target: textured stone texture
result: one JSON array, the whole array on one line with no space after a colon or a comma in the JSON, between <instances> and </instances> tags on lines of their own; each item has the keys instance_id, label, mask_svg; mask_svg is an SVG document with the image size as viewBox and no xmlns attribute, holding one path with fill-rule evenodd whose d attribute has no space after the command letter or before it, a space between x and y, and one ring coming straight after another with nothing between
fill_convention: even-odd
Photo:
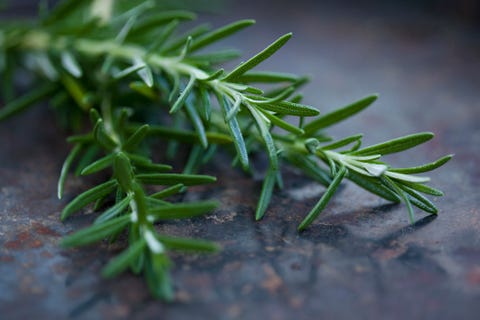
<instances>
[{"instance_id":1,"label":"textured stone texture","mask_svg":"<svg viewBox=\"0 0 480 320\"><path fill-rule=\"evenodd\" d=\"M253 33L241 33L229 45L244 47L250 55L284 32L293 31L295 36L284 50L264 67L314 75L312 83L305 89L306 101L324 110L331 110L374 91L382 93L379 101L361 115L332 130L339 137L356 132L366 132L366 141L371 143L417 131L434 131L437 139L412 152L389 158L396 165L419 164L449 153L457 154L453 161L432 174L433 185L445 191L447 196L434 200L441 212L437 218L418 213L416 225L409 226L405 207L389 204L347 183L321 217L304 233L298 234L295 228L323 191L292 169L284 168L286 188L275 195L264 220L255 224L252 217L261 182L230 168L228 159L222 156L204 172L218 174L219 182L213 186L197 188L187 196L193 198L217 198L222 207L205 218L162 225L158 228L170 234L205 237L223 245L222 252L213 256L175 254L173 275L178 302L167 304L151 299L142 279L126 274L108 282L98 276L101 266L122 247L102 245L64 251L57 246L61 237L93 220L89 214L75 216L63 224L57 219L65 202L55 198L56 181L61 164L69 148L61 137L65 137L45 108L38 108L0 125L0 311L4 319L162 319L314 319L378 318L385 319L476 319L480 311L480 217L478 186L480 178L480 110L478 95L480 80L480 39L478 29L459 20L438 16L412 8L381 6L353 7L308 3L276 5L276 9L255 11L251 0L217 19L218 23L251 16L259 21ZM89 181L71 177L67 186L67 200L89 186Z\"/></svg>"}]
</instances>

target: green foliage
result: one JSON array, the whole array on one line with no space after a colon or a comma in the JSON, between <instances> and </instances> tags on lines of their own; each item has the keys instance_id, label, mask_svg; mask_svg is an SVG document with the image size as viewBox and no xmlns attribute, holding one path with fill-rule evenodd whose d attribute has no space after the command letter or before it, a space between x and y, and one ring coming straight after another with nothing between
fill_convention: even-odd
<instances>
[{"instance_id":1,"label":"green foliage","mask_svg":"<svg viewBox=\"0 0 480 320\"><path fill-rule=\"evenodd\" d=\"M433 133L417 133L361 148L363 134L333 140L323 130L360 112L376 101L378 95L371 95L329 113L321 114L316 108L302 103L298 88L308 80L293 74L253 70L285 45L292 35L283 35L253 57L227 72L218 64L239 57L236 50L208 50L209 46L254 24L254 20L241 20L216 29L201 25L180 34L182 22L194 19L195 13L174 8L163 1L76 1L66 0L38 20L23 23L5 22L0 28L0 69L3 81L2 101L9 101L0 111L0 121L42 101L49 100L74 133L68 140L73 146L62 167L58 185L58 198L64 196L64 184L71 170L78 175L100 174L104 181L75 197L61 212L62 221L81 210L102 209L92 225L65 238L62 244L67 247L87 245L106 239L114 242L122 232L128 234L128 247L107 264L102 273L109 278L129 269L136 274L143 274L153 295L169 301L174 295L168 271L172 267L168 257L169 250L214 252L219 248L207 240L177 238L156 232L155 225L165 220L193 218L213 211L219 205L216 201L172 202L167 198L186 192L188 186L215 183L216 177L196 174L221 146L234 154L234 162L248 172L252 171L251 154L264 150L269 160L255 215L257 221L265 216L277 186L282 188L281 167L285 161L325 187L326 191L298 227L300 231L309 227L328 204L344 179L348 179L370 192L393 202L405 202L410 220L414 222L414 206L428 213L437 214L436 206L422 194L441 197L441 191L427 185L429 178L415 175L433 170L447 163L453 157L449 155L428 164L406 168L394 168L380 160L382 156L410 149L433 138ZM168 145L165 155L175 156L179 143L190 147L190 153L182 173L172 172L172 166L154 162L149 155L154 152L151 141L166 140ZM12 100L12 73L20 66L33 74L30 91ZM286 116L298 117L298 126L286 120ZM256 85L266 85L269 91L265 92ZM150 186L163 186L152 193ZM86 133L80 129L91 129Z\"/></svg>"}]
</instances>

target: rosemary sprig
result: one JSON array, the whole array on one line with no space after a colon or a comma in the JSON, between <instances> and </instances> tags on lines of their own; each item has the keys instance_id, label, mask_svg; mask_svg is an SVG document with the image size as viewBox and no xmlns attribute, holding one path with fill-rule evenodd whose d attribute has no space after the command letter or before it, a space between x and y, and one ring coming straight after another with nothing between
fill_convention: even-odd
<instances>
[{"instance_id":1,"label":"rosemary sprig","mask_svg":"<svg viewBox=\"0 0 480 320\"><path fill-rule=\"evenodd\" d=\"M436 169L450 160L451 154L429 164L406 168L394 168L379 159L384 155L399 152L412 148L433 138L433 133L417 133L363 148L361 133L333 141L324 130L364 110L378 98L372 95L332 112L321 115L316 108L302 103L298 89L308 79L291 74L253 70L288 42L292 35L285 34L254 56L227 73L218 64L238 57L237 51L197 52L254 24L254 20L241 20L213 30L203 25L183 33L177 33L181 22L194 19L195 15L188 11L163 9L160 1L142 1L65 0L39 19L23 23L2 23L0 30L0 70L3 78L2 97L7 103L0 111L1 121L47 98L75 134L67 140L74 145L61 170L58 187L58 197L62 198L65 182L71 169L79 176L105 172L105 181L80 194L65 207L61 215L62 221L93 203L95 208L105 208L92 225L69 236L62 242L65 247L86 245L105 239L115 240L121 232L128 232L128 247L108 263L102 272L105 277L112 277L128 269L135 273L144 275L153 295L168 300L172 299L173 293L168 273L171 264L167 255L168 250L190 250L210 252L217 250L216 245L204 240L180 239L157 233L154 226L163 220L190 218L210 212L218 205L213 201L199 201L191 203L176 203L165 200L169 196L186 191L187 186L215 182L215 177L194 174L202 165L209 161L220 145L234 152L233 164L238 164L247 172L252 170L250 154L263 149L269 160L255 215L257 220L264 217L276 186L282 187L280 166L286 161L326 187L326 191L299 226L299 231L307 228L328 204L344 178L349 179L361 187L390 201L406 203L410 220L414 222L413 205L429 213L437 213L437 208L423 195L442 196L442 192L427 185L429 178L415 175ZM168 140L167 156L174 155L179 143L191 144L191 151L183 173L172 173L169 165L155 163L149 158L151 138ZM34 75L30 91L15 99L11 99L13 76L16 69L26 69ZM299 126L283 120L286 116L299 117ZM81 133L87 116L91 122L89 133ZM147 185L163 185L163 190L151 193ZM264 93L262 84L274 85L274 89Z\"/></svg>"}]
</instances>

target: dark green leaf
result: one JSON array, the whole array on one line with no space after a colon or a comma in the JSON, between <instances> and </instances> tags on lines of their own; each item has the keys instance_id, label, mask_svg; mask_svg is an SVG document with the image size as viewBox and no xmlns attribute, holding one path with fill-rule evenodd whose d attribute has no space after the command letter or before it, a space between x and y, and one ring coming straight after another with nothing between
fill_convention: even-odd
<instances>
[{"instance_id":1,"label":"dark green leaf","mask_svg":"<svg viewBox=\"0 0 480 320\"><path fill-rule=\"evenodd\" d=\"M261 104L261 108L281 114L297 116L315 116L319 114L318 110L310 106L305 105L291 102L287 101L283 101L272 104Z\"/></svg>"},{"instance_id":2,"label":"dark green leaf","mask_svg":"<svg viewBox=\"0 0 480 320\"><path fill-rule=\"evenodd\" d=\"M306 218L302 221L298 228L299 231L303 230L311 224L317 216L318 216L328 203L336 191L347 172L346 168L342 166L323 195L315 206L309 213Z\"/></svg>"},{"instance_id":3,"label":"dark green leaf","mask_svg":"<svg viewBox=\"0 0 480 320\"><path fill-rule=\"evenodd\" d=\"M144 17L132 28L128 35L128 39L132 39L137 36L141 36L153 30L158 29L158 27L175 20L191 20L195 19L196 15L192 12L181 10L174 10L170 11L165 11Z\"/></svg>"},{"instance_id":4,"label":"dark green leaf","mask_svg":"<svg viewBox=\"0 0 480 320\"><path fill-rule=\"evenodd\" d=\"M0 109L0 121L4 120L24 110L30 106L46 98L56 91L57 86L48 82L47 84L43 85L38 88L32 90L26 94L15 100L9 103Z\"/></svg>"},{"instance_id":5,"label":"dark green leaf","mask_svg":"<svg viewBox=\"0 0 480 320\"><path fill-rule=\"evenodd\" d=\"M297 135L301 135L304 133L303 129L297 127L289 123L265 110L263 110L260 108L257 109L275 125L285 130Z\"/></svg>"},{"instance_id":6,"label":"dark green leaf","mask_svg":"<svg viewBox=\"0 0 480 320\"><path fill-rule=\"evenodd\" d=\"M144 239L141 239L136 242L132 244L125 250L120 254L114 258L110 260L108 264L102 269L102 276L107 278L111 278L116 276L127 269L135 259L139 259L138 258L144 250L146 246L146 243Z\"/></svg>"},{"instance_id":7,"label":"dark green leaf","mask_svg":"<svg viewBox=\"0 0 480 320\"><path fill-rule=\"evenodd\" d=\"M205 214L210 212L218 206L218 202L214 201L196 201L198 202L186 203L182 203L174 204L170 206L166 206L151 208L148 212L154 216L155 220L176 219L181 219L190 218Z\"/></svg>"},{"instance_id":8,"label":"dark green leaf","mask_svg":"<svg viewBox=\"0 0 480 320\"><path fill-rule=\"evenodd\" d=\"M414 183L406 181L401 181L401 184L405 185L417 191L427 194L435 196L443 196L444 194L442 191L432 187L419 183Z\"/></svg>"},{"instance_id":9,"label":"dark green leaf","mask_svg":"<svg viewBox=\"0 0 480 320\"><path fill-rule=\"evenodd\" d=\"M165 236L158 235L157 237L160 242L165 245L166 248L173 250L197 251L204 252L216 252L220 249L218 245L212 242L199 239L181 238Z\"/></svg>"},{"instance_id":10,"label":"dark green leaf","mask_svg":"<svg viewBox=\"0 0 480 320\"><path fill-rule=\"evenodd\" d=\"M166 42L175 30L179 24L178 20L171 20L163 29L159 34L155 36L154 40L150 47L148 48L147 55L154 53L159 50L164 46Z\"/></svg>"},{"instance_id":11,"label":"dark green leaf","mask_svg":"<svg viewBox=\"0 0 480 320\"><path fill-rule=\"evenodd\" d=\"M125 150L133 150L144 138L147 134L149 129L149 125L145 124L138 128L128 139L124 144L123 142L122 149Z\"/></svg>"},{"instance_id":12,"label":"dark green leaf","mask_svg":"<svg viewBox=\"0 0 480 320\"><path fill-rule=\"evenodd\" d=\"M361 141L363 134L356 134L358 135L353 135L336 141L328 144L321 147L322 150L331 150L340 148L348 145L354 142Z\"/></svg>"},{"instance_id":13,"label":"dark green leaf","mask_svg":"<svg viewBox=\"0 0 480 320\"><path fill-rule=\"evenodd\" d=\"M140 174L136 175L136 179L140 182L145 184L156 185L175 185L181 183L187 186L209 183L215 182L216 178L212 176L202 175L191 175L183 174L167 173L163 174L161 173L159 174Z\"/></svg>"},{"instance_id":14,"label":"dark green leaf","mask_svg":"<svg viewBox=\"0 0 480 320\"><path fill-rule=\"evenodd\" d=\"M400 202L401 198L390 189L383 184L381 182L378 178L371 177L359 174L353 170L351 170L348 175L348 179L366 190L387 200L394 202Z\"/></svg>"},{"instance_id":15,"label":"dark green leaf","mask_svg":"<svg viewBox=\"0 0 480 320\"><path fill-rule=\"evenodd\" d=\"M185 103L185 106L186 112L190 119L194 128L198 135L202 147L206 149L208 146L208 141L204 126L202 121L198 113L194 104L193 103L192 99L187 99Z\"/></svg>"},{"instance_id":16,"label":"dark green leaf","mask_svg":"<svg viewBox=\"0 0 480 320\"><path fill-rule=\"evenodd\" d=\"M209 66L215 64L223 63L237 58L242 54L237 50L228 49L224 50L217 51L201 54L191 55L186 58L186 61L196 64L205 65Z\"/></svg>"},{"instance_id":17,"label":"dark green leaf","mask_svg":"<svg viewBox=\"0 0 480 320\"><path fill-rule=\"evenodd\" d=\"M99 119L96 124L93 131L93 134L96 141L98 143L103 147L108 150L112 150L116 148L117 144L113 138L106 132L103 121L102 119Z\"/></svg>"},{"instance_id":18,"label":"dark green leaf","mask_svg":"<svg viewBox=\"0 0 480 320\"><path fill-rule=\"evenodd\" d=\"M219 40L239 31L255 23L255 20L242 20L235 22L220 28L212 31L206 34L195 39L194 40L191 46L191 52L193 52Z\"/></svg>"},{"instance_id":19,"label":"dark green leaf","mask_svg":"<svg viewBox=\"0 0 480 320\"><path fill-rule=\"evenodd\" d=\"M180 183L164 189L158 192L151 195L149 196L152 198L162 199L178 193L185 187L183 184Z\"/></svg>"},{"instance_id":20,"label":"dark green leaf","mask_svg":"<svg viewBox=\"0 0 480 320\"><path fill-rule=\"evenodd\" d=\"M108 167L112 164L114 156L114 154L109 154L106 156L101 158L87 166L83 168L80 174L83 175L88 175L102 170Z\"/></svg>"},{"instance_id":21,"label":"dark green leaf","mask_svg":"<svg viewBox=\"0 0 480 320\"><path fill-rule=\"evenodd\" d=\"M248 155L244 139L239 125L236 117L232 117L229 121L225 121L228 127L231 135L233 139L233 143L239 157L240 162L245 170L249 165ZM221 96L217 94L217 99L223 110L224 118L226 118L232 108L232 107L225 97Z\"/></svg>"},{"instance_id":22,"label":"dark green leaf","mask_svg":"<svg viewBox=\"0 0 480 320\"><path fill-rule=\"evenodd\" d=\"M138 81L134 81L129 84L129 87L134 91L148 98L153 100L157 100L159 98L159 94L155 90L155 89L150 87L143 82Z\"/></svg>"},{"instance_id":23,"label":"dark green leaf","mask_svg":"<svg viewBox=\"0 0 480 320\"><path fill-rule=\"evenodd\" d=\"M195 132L186 130L180 130L172 129L168 127L158 126L150 126L149 134L158 136L170 140L176 140L181 142L194 143L199 143L200 141L199 137ZM227 144L232 143L232 138L229 136L221 133L215 132L206 132L207 139L210 143L223 144Z\"/></svg>"},{"instance_id":24,"label":"dark green leaf","mask_svg":"<svg viewBox=\"0 0 480 320\"><path fill-rule=\"evenodd\" d=\"M358 150L349 154L354 155L358 155L365 156L378 154L382 155L394 153L406 150L412 148L429 140L433 138L434 134L430 132L424 132L422 133L418 133L405 136L394 139L367 147Z\"/></svg>"},{"instance_id":25,"label":"dark green leaf","mask_svg":"<svg viewBox=\"0 0 480 320\"><path fill-rule=\"evenodd\" d=\"M171 108L169 112L171 114L177 112L184 104L191 92L193 88L196 81L196 78L193 76L191 76L188 83L179 96Z\"/></svg>"},{"instance_id":26,"label":"dark green leaf","mask_svg":"<svg viewBox=\"0 0 480 320\"><path fill-rule=\"evenodd\" d=\"M58 199L61 199L63 195L64 189L64 185L67 174L70 168L72 163L74 160L78 155L82 149L82 145L81 144L77 144L71 151L64 162L61 171L60 176L58 181L57 192Z\"/></svg>"},{"instance_id":27,"label":"dark green leaf","mask_svg":"<svg viewBox=\"0 0 480 320\"><path fill-rule=\"evenodd\" d=\"M430 213L437 214L438 210L434 204L428 199L413 189L408 187L404 185L399 184L400 188L405 191L405 192L411 196L410 200L412 204L425 211Z\"/></svg>"},{"instance_id":28,"label":"dark green leaf","mask_svg":"<svg viewBox=\"0 0 480 320\"><path fill-rule=\"evenodd\" d=\"M224 69L222 68L218 70L209 75L207 78L199 79L197 80L204 82L206 82L214 80L218 78L224 73Z\"/></svg>"},{"instance_id":29,"label":"dark green leaf","mask_svg":"<svg viewBox=\"0 0 480 320\"><path fill-rule=\"evenodd\" d=\"M314 179L318 182L325 186L330 185L331 179L329 175L325 170L321 168L317 162L306 156L297 154L293 154L287 153L287 158L290 163L299 168L308 176Z\"/></svg>"},{"instance_id":30,"label":"dark green leaf","mask_svg":"<svg viewBox=\"0 0 480 320\"><path fill-rule=\"evenodd\" d=\"M188 37L196 38L210 30L210 28L208 24L204 24L197 26L192 29L187 31L184 35L176 37L171 43L166 46L161 48L160 52L163 53L176 51L184 45Z\"/></svg>"},{"instance_id":31,"label":"dark green leaf","mask_svg":"<svg viewBox=\"0 0 480 320\"><path fill-rule=\"evenodd\" d=\"M55 6L54 8L42 22L43 25L46 26L51 25L59 20L63 20L75 13L80 6L84 5L88 1L84 0L64 0Z\"/></svg>"},{"instance_id":32,"label":"dark green leaf","mask_svg":"<svg viewBox=\"0 0 480 320\"><path fill-rule=\"evenodd\" d=\"M247 103L247 106L250 112L255 119L255 123L264 143L269 158L271 170L278 170L278 163L277 150L272 137L270 133L268 125L265 121L259 112L255 108L250 106Z\"/></svg>"},{"instance_id":33,"label":"dark green leaf","mask_svg":"<svg viewBox=\"0 0 480 320\"><path fill-rule=\"evenodd\" d=\"M204 154L205 150L202 146L195 145L191 148L187 162L184 167L183 172L185 174L191 174L195 173L197 169L200 165L202 161L202 155Z\"/></svg>"},{"instance_id":34,"label":"dark green leaf","mask_svg":"<svg viewBox=\"0 0 480 320\"><path fill-rule=\"evenodd\" d=\"M209 121L210 120L211 108L211 102L209 93L205 87L201 86L199 86L199 90L198 91L201 99L201 103L200 106L202 110L202 112L201 113L205 120Z\"/></svg>"},{"instance_id":35,"label":"dark green leaf","mask_svg":"<svg viewBox=\"0 0 480 320\"><path fill-rule=\"evenodd\" d=\"M147 283L149 287L151 294L156 298L160 298L168 302L173 300L174 296L170 277L168 271L169 265L169 261L165 254L153 254L153 253L148 256L148 260L145 264L145 275L147 279Z\"/></svg>"},{"instance_id":36,"label":"dark green leaf","mask_svg":"<svg viewBox=\"0 0 480 320\"><path fill-rule=\"evenodd\" d=\"M299 77L293 74L285 73L259 71L253 72L255 71L250 71L245 73L237 78L237 82L248 83L268 83L289 82L293 82L297 81Z\"/></svg>"},{"instance_id":37,"label":"dark green leaf","mask_svg":"<svg viewBox=\"0 0 480 320\"><path fill-rule=\"evenodd\" d=\"M257 205L255 218L258 220L262 219L268 206L270 202L273 191L277 176L277 170L270 167L265 176L259 200Z\"/></svg>"},{"instance_id":38,"label":"dark green leaf","mask_svg":"<svg viewBox=\"0 0 480 320\"><path fill-rule=\"evenodd\" d=\"M362 99L355 102L342 108L336 110L322 116L316 119L304 126L305 134L310 135L320 130L330 126L350 117L366 108L378 99L378 95L374 94Z\"/></svg>"},{"instance_id":39,"label":"dark green leaf","mask_svg":"<svg viewBox=\"0 0 480 320\"><path fill-rule=\"evenodd\" d=\"M389 171L401 173L406 174L413 174L426 172L431 171L443 165L449 161L453 156L454 155L447 155L433 162L419 166L415 167L405 168L395 168L389 169Z\"/></svg>"},{"instance_id":40,"label":"dark green leaf","mask_svg":"<svg viewBox=\"0 0 480 320\"><path fill-rule=\"evenodd\" d=\"M61 214L61 220L64 220L73 213L81 209L90 203L95 201L100 198L114 191L117 184L115 180L110 180L95 187L86 191L79 195L66 206L63 210Z\"/></svg>"},{"instance_id":41,"label":"dark green leaf","mask_svg":"<svg viewBox=\"0 0 480 320\"><path fill-rule=\"evenodd\" d=\"M79 160L76 168L74 174L77 176L79 176L84 167L85 167L92 162L100 151L99 147L95 144L90 144L92 145L86 146L86 150Z\"/></svg>"},{"instance_id":42,"label":"dark green leaf","mask_svg":"<svg viewBox=\"0 0 480 320\"><path fill-rule=\"evenodd\" d=\"M84 88L83 84L78 81L74 78L65 73L61 75L61 80L65 88L73 99L82 110L87 111L92 107L93 100L92 99L92 95L87 92Z\"/></svg>"},{"instance_id":43,"label":"dark green leaf","mask_svg":"<svg viewBox=\"0 0 480 320\"><path fill-rule=\"evenodd\" d=\"M383 180L385 185L392 189L398 196L400 196L403 201L407 207L410 223L413 224L415 220L413 208L411 203L410 198L395 182L388 177L386 176L382 176L382 180Z\"/></svg>"},{"instance_id":44,"label":"dark green leaf","mask_svg":"<svg viewBox=\"0 0 480 320\"><path fill-rule=\"evenodd\" d=\"M105 211L95 219L94 224L97 224L102 223L113 218L114 218L124 211L128 206L131 200L132 200L132 196L127 196L127 197L116 203L116 204Z\"/></svg>"},{"instance_id":45,"label":"dark green leaf","mask_svg":"<svg viewBox=\"0 0 480 320\"><path fill-rule=\"evenodd\" d=\"M130 215L125 215L120 217L112 219L103 223L90 226L64 238L61 244L64 247L74 247L88 245L95 242L99 241L125 228L130 222Z\"/></svg>"},{"instance_id":46,"label":"dark green leaf","mask_svg":"<svg viewBox=\"0 0 480 320\"><path fill-rule=\"evenodd\" d=\"M124 192L128 192L132 190L133 178L133 171L130 162L130 160L124 153L120 152L115 155L113 166L114 170L114 175L119 184Z\"/></svg>"},{"instance_id":47,"label":"dark green leaf","mask_svg":"<svg viewBox=\"0 0 480 320\"><path fill-rule=\"evenodd\" d=\"M241 64L227 75L222 80L231 82L236 81L238 77L239 77L262 62L267 59L277 51L291 38L292 34L288 32L288 34L283 35L262 51L247 61Z\"/></svg>"}]
</instances>

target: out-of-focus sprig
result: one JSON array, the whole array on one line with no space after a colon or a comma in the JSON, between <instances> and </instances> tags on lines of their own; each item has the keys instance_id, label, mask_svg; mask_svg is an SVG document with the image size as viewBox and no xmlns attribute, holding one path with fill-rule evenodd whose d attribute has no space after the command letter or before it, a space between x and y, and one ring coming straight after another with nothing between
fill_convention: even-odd
<instances>
[{"instance_id":1,"label":"out-of-focus sprig","mask_svg":"<svg viewBox=\"0 0 480 320\"><path fill-rule=\"evenodd\" d=\"M296 90L308 80L292 74L252 70L284 46L292 35L285 34L254 56L228 72L217 65L240 56L236 50L204 51L212 44L252 25L254 20L241 20L216 29L201 25L180 33L180 23L196 18L190 11L165 9L160 1L66 0L50 10L42 8L39 19L21 23L9 22L0 24L0 67L2 78L2 97L6 104L0 111L0 120L7 118L42 100L49 99L62 124L78 133L67 140L74 145L62 168L57 195L62 198L64 183L71 169L79 176L105 171L110 178L76 197L63 210L61 218L65 219L93 202L94 208L103 210L91 227L77 232L63 240L65 246L85 245L108 238L111 242L128 229L128 247L104 268L104 276L113 276L129 268L135 273L144 273L153 295L169 300L173 297L168 272L170 264L166 254L169 249L215 251L217 246L207 241L175 238L157 233L153 224L168 219L189 218L212 211L217 203L210 201L187 203L166 201L169 196L184 192L187 186L213 182L214 177L195 174L203 164L209 161L220 145L234 152L234 165L238 164L247 172L252 170L250 154L263 149L270 161L256 210L256 219L261 219L267 210L275 186L282 187L280 164L285 160L328 188L319 201L299 226L299 231L309 226L326 206L344 178L348 178L365 189L390 201L406 203L410 220L414 221L412 205L430 213L436 213L437 209L423 194L441 196L442 192L426 185L430 179L414 175L433 170L447 162L452 156L444 157L432 163L413 168L393 168L380 160L383 155L403 151L430 140L434 134L426 133L413 134L368 147L361 147L362 135L355 135L334 141L323 130L358 113L376 100L376 95L369 96L341 109L323 115L315 108L301 103L302 97ZM165 156L173 160L180 144L190 144L190 154L182 173L170 173L170 166L153 162L149 156L152 148L148 141L156 138L168 140ZM15 100L14 77L18 70L27 70L32 74L31 89ZM298 117L300 123L296 126L284 119L288 116ZM91 129L85 134L85 114L90 116ZM152 193L147 185L160 185L165 187ZM266 84L269 90L261 89Z\"/></svg>"}]
</instances>

